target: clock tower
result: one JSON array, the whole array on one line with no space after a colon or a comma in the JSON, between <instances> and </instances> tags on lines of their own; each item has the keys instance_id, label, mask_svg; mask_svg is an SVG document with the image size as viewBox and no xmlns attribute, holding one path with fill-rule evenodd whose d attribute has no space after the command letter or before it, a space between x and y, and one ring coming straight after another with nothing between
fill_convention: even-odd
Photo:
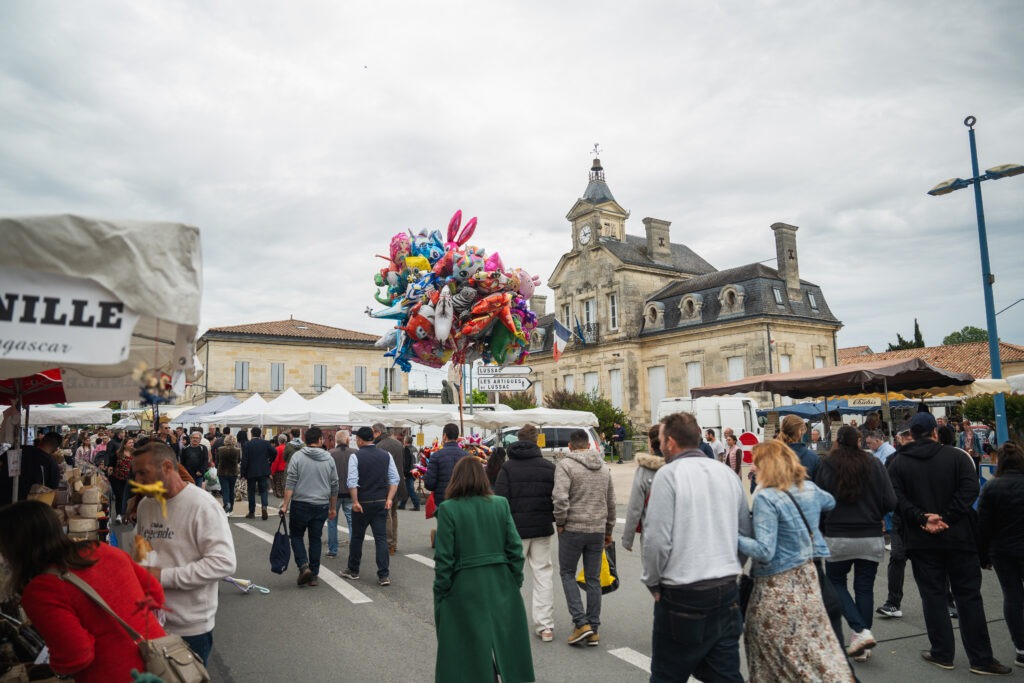
<instances>
[{"instance_id":1,"label":"clock tower","mask_svg":"<svg viewBox=\"0 0 1024 683\"><path fill-rule=\"evenodd\" d=\"M573 250L578 251L595 246L603 239L625 240L625 222L630 214L617 203L606 182L604 170L599 159L595 158L589 173L589 182L584 194L574 205L566 217L572 223Z\"/></svg>"}]
</instances>

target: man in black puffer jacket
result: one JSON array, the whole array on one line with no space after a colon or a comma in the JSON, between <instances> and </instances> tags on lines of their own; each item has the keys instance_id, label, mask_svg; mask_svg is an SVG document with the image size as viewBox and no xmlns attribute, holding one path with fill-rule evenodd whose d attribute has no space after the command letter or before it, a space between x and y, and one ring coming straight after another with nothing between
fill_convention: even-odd
<instances>
[{"instance_id":1,"label":"man in black puffer jacket","mask_svg":"<svg viewBox=\"0 0 1024 683\"><path fill-rule=\"evenodd\" d=\"M905 547L921 597L923 614L931 648L920 653L923 659L943 669L953 669L955 642L946 600L947 582L953 593L959 613L960 633L972 673L1007 675L1012 671L994 659L980 590L982 581L976 535L976 514L972 506L979 493L978 475L970 458L957 448L937 442L937 422L930 413L922 412L912 417L909 427L915 442L900 449L888 471L897 497L897 511L903 522Z\"/></svg>"},{"instance_id":2,"label":"man in black puffer jacket","mask_svg":"<svg viewBox=\"0 0 1024 683\"><path fill-rule=\"evenodd\" d=\"M535 631L544 642L551 642L553 638L553 566L551 558L551 540L554 522L552 493L554 484L555 465L546 459L537 445L538 429L529 423L518 431L519 440L508 446L508 459L503 465L494 484L494 493L508 499L514 522L523 542L523 552L531 568L534 583L533 590L532 617Z\"/></svg>"}]
</instances>

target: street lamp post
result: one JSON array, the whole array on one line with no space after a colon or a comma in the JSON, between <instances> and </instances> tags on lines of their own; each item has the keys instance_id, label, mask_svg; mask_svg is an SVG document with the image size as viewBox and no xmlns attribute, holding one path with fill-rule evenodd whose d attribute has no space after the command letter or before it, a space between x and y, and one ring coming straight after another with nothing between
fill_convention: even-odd
<instances>
[{"instance_id":1,"label":"street lamp post","mask_svg":"<svg viewBox=\"0 0 1024 683\"><path fill-rule=\"evenodd\" d=\"M943 181L930 190L928 194L934 196L943 195L973 185L976 207L981 259L984 297L992 379L1002 379L996 318L992 288L995 279L991 271L981 189L981 182L1024 174L1024 166L1017 164L1007 164L987 169L984 175L979 174L979 169L974 128L976 121L975 116L968 116L963 122L969 129L969 138L973 177L966 179L956 178ZM1005 443L1009 438L1007 425L1005 395L999 392L994 397L994 408L998 444Z\"/></svg>"}]
</instances>

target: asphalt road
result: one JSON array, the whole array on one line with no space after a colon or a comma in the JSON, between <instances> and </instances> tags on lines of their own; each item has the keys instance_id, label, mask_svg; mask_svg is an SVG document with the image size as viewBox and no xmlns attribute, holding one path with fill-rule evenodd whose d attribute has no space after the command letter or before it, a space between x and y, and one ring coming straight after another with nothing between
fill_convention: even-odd
<instances>
[{"instance_id":1,"label":"asphalt road","mask_svg":"<svg viewBox=\"0 0 1024 683\"><path fill-rule=\"evenodd\" d=\"M391 587L376 586L371 539L367 540L360 580L352 583L336 575L345 565L347 545L337 559L324 559L319 587L297 587L294 566L283 576L269 572L270 540L277 526L276 514L267 521L242 519L244 503L231 519L238 559L237 578L251 579L271 589L270 594L243 593L228 583L222 582L210 671L215 682L299 683L309 681L371 682L380 680L415 681L432 680L436 649L432 613L432 569L429 531L435 523L410 510L400 512L399 550L391 559ZM571 647L564 642L571 628L560 585L555 577L555 643L532 640L532 653L537 681L576 683L648 681L652 600L640 581L640 559L619 548L620 589L604 597L600 647ZM876 619L872 630L879 642L870 661L856 666L861 681L951 681L972 679L958 639L955 671L942 671L920 660L919 651L927 647L919 598L908 566L903 619ZM1010 665L1015 653L1002 619L1000 590L993 572L984 572L983 592L995 656ZM876 583L876 607L885 600L884 563ZM529 614L531 580L528 569L522 594ZM629 464L614 468L617 481L632 476ZM621 533L622 505L616 539Z\"/></svg>"}]
</instances>

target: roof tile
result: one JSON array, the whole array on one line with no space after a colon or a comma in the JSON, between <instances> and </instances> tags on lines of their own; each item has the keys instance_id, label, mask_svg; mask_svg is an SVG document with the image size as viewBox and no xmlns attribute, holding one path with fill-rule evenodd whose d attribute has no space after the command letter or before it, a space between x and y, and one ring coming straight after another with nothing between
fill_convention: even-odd
<instances>
[{"instance_id":1,"label":"roof tile","mask_svg":"<svg viewBox=\"0 0 1024 683\"><path fill-rule=\"evenodd\" d=\"M911 358L920 358L932 365L949 371L969 373L976 378L991 378L991 368L987 342L973 342L961 344L907 349L882 352L866 355L844 356L844 352L851 348L839 350L839 365L847 365L859 362L882 360L897 360ZM1024 362L1024 347L1000 341L1000 357L1002 362ZM851 347L855 349L868 347Z\"/></svg>"},{"instance_id":2,"label":"roof tile","mask_svg":"<svg viewBox=\"0 0 1024 683\"><path fill-rule=\"evenodd\" d=\"M223 327L209 328L208 333L244 336L267 337L288 337L302 339L361 342L376 341L379 336L290 318L289 320L274 321Z\"/></svg>"}]
</instances>

